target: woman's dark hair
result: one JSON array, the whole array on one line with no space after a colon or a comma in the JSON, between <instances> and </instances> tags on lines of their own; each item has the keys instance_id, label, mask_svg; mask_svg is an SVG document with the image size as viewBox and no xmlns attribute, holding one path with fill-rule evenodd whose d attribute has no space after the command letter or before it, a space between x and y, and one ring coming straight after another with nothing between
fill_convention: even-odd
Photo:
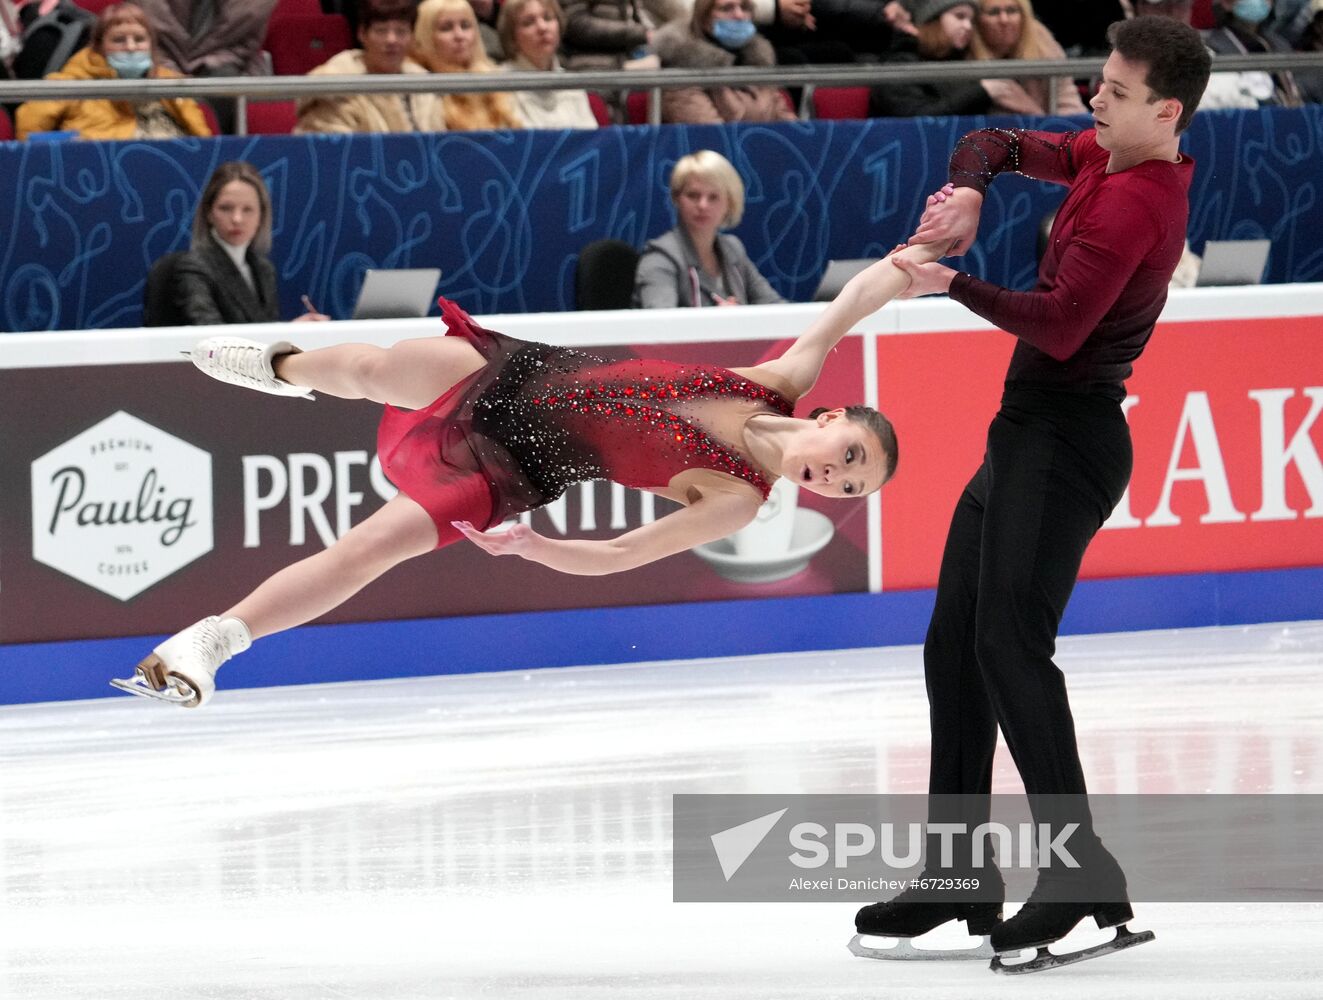
<instances>
[{"instance_id":1,"label":"woman's dark hair","mask_svg":"<svg viewBox=\"0 0 1323 1000\"><path fill-rule=\"evenodd\" d=\"M257 194L261 211L259 226L252 242L252 249L259 254L269 254L271 247L272 212L269 192L261 176L253 166L245 161L229 161L219 165L209 179L203 191L196 210L192 226L192 248L197 249L205 245L210 239L211 224L209 215L222 189L232 181L241 181L250 185Z\"/></svg>"},{"instance_id":2,"label":"woman's dark hair","mask_svg":"<svg viewBox=\"0 0 1323 1000\"><path fill-rule=\"evenodd\" d=\"M884 485L894 475L898 462L898 440L893 426L886 416L874 408L863 405L852 405L844 408L845 416L869 429L879 441L884 451L889 457L888 467L882 481ZM808 414L809 419L815 419L820 415L830 411L825 407L818 407Z\"/></svg>"},{"instance_id":3,"label":"woman's dark hair","mask_svg":"<svg viewBox=\"0 0 1323 1000\"><path fill-rule=\"evenodd\" d=\"M1180 101L1183 109L1174 130L1178 136L1188 127L1207 85L1211 70L1211 56L1199 33L1189 25L1170 17L1142 16L1112 24L1108 32L1108 39L1116 52L1127 61L1144 64L1147 68L1146 81L1156 100L1173 99Z\"/></svg>"},{"instance_id":4,"label":"woman's dark hair","mask_svg":"<svg viewBox=\"0 0 1323 1000\"><path fill-rule=\"evenodd\" d=\"M359 0L356 21L357 29L362 30L377 22L401 21L413 26L416 16L417 0Z\"/></svg>"}]
</instances>

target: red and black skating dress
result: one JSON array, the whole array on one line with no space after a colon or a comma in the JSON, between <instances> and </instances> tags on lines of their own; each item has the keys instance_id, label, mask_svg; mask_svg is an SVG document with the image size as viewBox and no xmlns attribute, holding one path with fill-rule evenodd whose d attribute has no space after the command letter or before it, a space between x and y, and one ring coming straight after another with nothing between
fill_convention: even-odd
<instances>
[{"instance_id":1,"label":"red and black skating dress","mask_svg":"<svg viewBox=\"0 0 1323 1000\"><path fill-rule=\"evenodd\" d=\"M752 379L723 368L645 359L607 360L581 351L518 340L480 327L456 305L441 300L449 335L466 337L487 363L422 410L406 411L387 405L378 432L378 454L387 478L427 511L437 525L440 547L460 538L450 521L462 518L485 528L558 499L572 485L589 480L606 479L687 502L706 489L747 491L750 486L765 499L776 476L757 466L742 449L740 432L747 419L761 411L791 416L794 399Z\"/></svg>"}]
</instances>

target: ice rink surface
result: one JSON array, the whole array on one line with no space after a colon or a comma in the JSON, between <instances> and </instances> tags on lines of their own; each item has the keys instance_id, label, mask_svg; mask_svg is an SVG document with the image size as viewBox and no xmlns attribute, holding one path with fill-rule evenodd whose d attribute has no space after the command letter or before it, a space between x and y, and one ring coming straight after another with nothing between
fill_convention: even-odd
<instances>
[{"instance_id":1,"label":"ice rink surface","mask_svg":"<svg viewBox=\"0 0 1323 1000\"><path fill-rule=\"evenodd\" d=\"M675 904L670 901L670 796L677 792L923 792L929 738L919 649L898 648L242 691L221 690L208 708L192 712L125 698L0 709L0 998L242 998L394 1000L455 997L618 998L1040 997L1099 998L1314 998L1323 995L1323 903L1236 905L1137 904L1134 929L1154 928L1156 943L1079 966L1008 980L978 962L905 964L854 959L847 952L853 904ZM1093 792L1323 793L1323 622L1071 638L1060 645ZM998 758L997 790L1020 787L1004 748Z\"/></svg>"}]
</instances>

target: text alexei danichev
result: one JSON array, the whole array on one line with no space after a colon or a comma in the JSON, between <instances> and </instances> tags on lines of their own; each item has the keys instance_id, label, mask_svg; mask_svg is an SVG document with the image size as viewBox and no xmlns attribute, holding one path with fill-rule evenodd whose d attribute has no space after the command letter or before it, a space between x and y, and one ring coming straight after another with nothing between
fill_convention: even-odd
<instances>
[{"instance_id":1,"label":"text alexei danichev","mask_svg":"<svg viewBox=\"0 0 1323 1000\"><path fill-rule=\"evenodd\" d=\"M909 888L948 890L967 890L980 888L980 881L976 878L926 878L904 879L858 878L813 879L797 877L789 881L788 890L806 892L879 891L899 891Z\"/></svg>"}]
</instances>

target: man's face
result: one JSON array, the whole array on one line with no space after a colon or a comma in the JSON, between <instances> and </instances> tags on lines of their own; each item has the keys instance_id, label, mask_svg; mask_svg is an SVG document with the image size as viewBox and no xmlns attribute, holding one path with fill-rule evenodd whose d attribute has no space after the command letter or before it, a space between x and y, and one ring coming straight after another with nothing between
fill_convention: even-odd
<instances>
[{"instance_id":1,"label":"man's face","mask_svg":"<svg viewBox=\"0 0 1323 1000\"><path fill-rule=\"evenodd\" d=\"M1098 144L1109 151L1124 150L1168 139L1175 133L1169 114L1174 101L1157 99L1147 84L1147 65L1126 60L1118 52L1112 52L1103 69L1103 81L1098 92L1089 103L1094 113Z\"/></svg>"}]
</instances>

